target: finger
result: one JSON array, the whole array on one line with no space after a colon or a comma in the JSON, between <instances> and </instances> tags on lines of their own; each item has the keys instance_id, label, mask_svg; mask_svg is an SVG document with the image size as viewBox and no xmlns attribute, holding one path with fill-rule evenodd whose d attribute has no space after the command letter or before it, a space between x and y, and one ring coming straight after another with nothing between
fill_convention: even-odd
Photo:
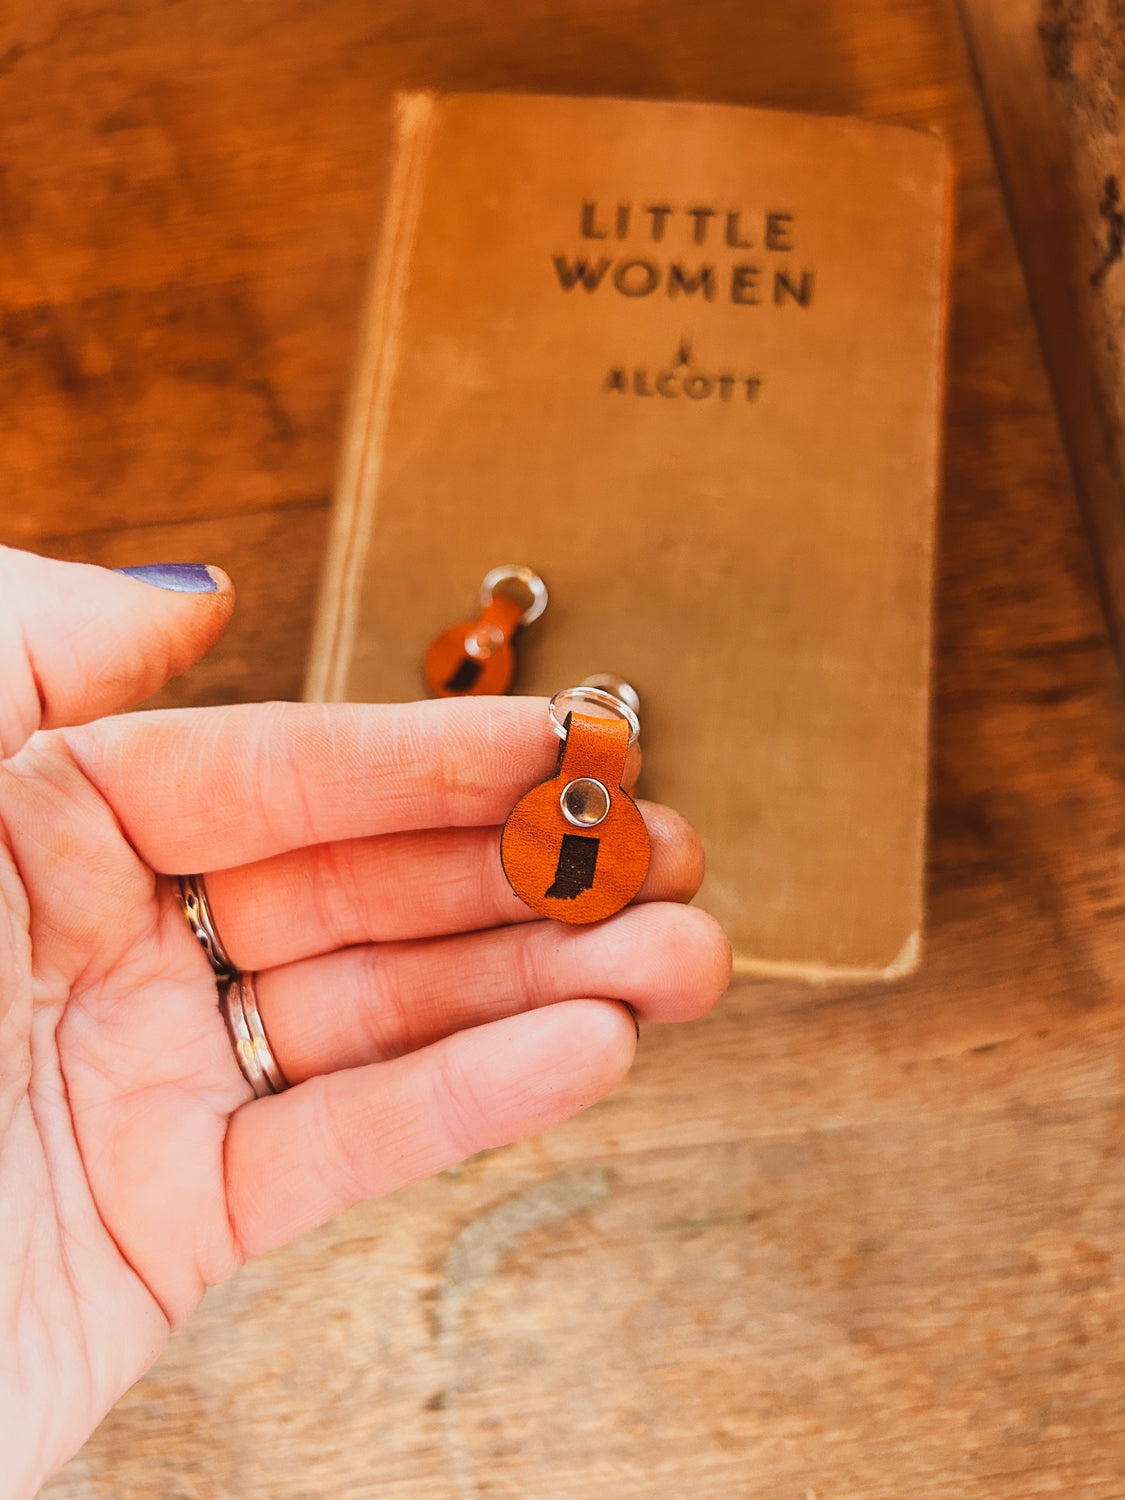
<instances>
[{"instance_id":1,"label":"finger","mask_svg":"<svg viewBox=\"0 0 1125 1500\"><path fill-rule=\"evenodd\" d=\"M512 892L499 859L499 828L430 830L318 845L207 876L207 895L225 950L240 969L262 969L356 944L418 938L532 921L537 915ZM639 803L651 842L651 862L636 901L689 901L702 881L704 860L699 838L683 817L657 804Z\"/></svg>"},{"instance_id":2,"label":"finger","mask_svg":"<svg viewBox=\"0 0 1125 1500\"><path fill-rule=\"evenodd\" d=\"M544 699L498 697L388 705L274 703L215 709L166 710L111 719L66 735L73 756L114 810L134 847L153 868L171 873L221 869L308 845L410 829L501 824L518 796L552 773L560 743L549 727Z\"/></svg>"},{"instance_id":3,"label":"finger","mask_svg":"<svg viewBox=\"0 0 1125 1500\"><path fill-rule=\"evenodd\" d=\"M14 755L37 729L82 723L134 704L195 663L222 634L234 608L231 582L221 570L181 564L147 572L151 583L95 566L63 562L0 547L0 760Z\"/></svg>"},{"instance_id":4,"label":"finger","mask_svg":"<svg viewBox=\"0 0 1125 1500\"><path fill-rule=\"evenodd\" d=\"M257 999L264 1030L285 1076L293 1083L318 1074L394 1058L462 1030L585 995L624 1001L644 1020L683 1021L700 1017L716 1003L728 985L731 965L729 944L715 920L695 908L657 904L631 908L608 922L577 929L546 921L443 939L354 948L262 972L256 976Z\"/></svg>"},{"instance_id":5,"label":"finger","mask_svg":"<svg viewBox=\"0 0 1125 1500\"><path fill-rule=\"evenodd\" d=\"M614 1087L629 1069L636 1045L632 1020L623 1007L594 1000L578 1000L459 1034L397 1060L311 1079L281 1094L252 1102L233 1115L226 1140L227 1196L232 1225L247 1256L263 1253L326 1221L352 1205L443 1170L470 1155L533 1135L581 1111Z\"/></svg>"}]
</instances>

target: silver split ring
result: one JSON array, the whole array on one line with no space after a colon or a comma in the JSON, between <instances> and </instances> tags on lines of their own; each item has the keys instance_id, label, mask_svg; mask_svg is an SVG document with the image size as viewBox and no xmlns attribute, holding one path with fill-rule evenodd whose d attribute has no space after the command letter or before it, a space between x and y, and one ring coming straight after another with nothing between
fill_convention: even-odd
<instances>
[{"instance_id":1,"label":"silver split ring","mask_svg":"<svg viewBox=\"0 0 1125 1500\"><path fill-rule=\"evenodd\" d=\"M609 711L596 716L623 719L629 726L628 745L632 745L638 738L640 731L639 717L629 705L613 693L597 687L582 685L557 692L550 701L549 714L554 731L562 739L566 739L565 712L560 716L558 705L562 703L586 704Z\"/></svg>"},{"instance_id":2,"label":"silver split ring","mask_svg":"<svg viewBox=\"0 0 1125 1500\"><path fill-rule=\"evenodd\" d=\"M490 570L481 582L481 607L486 608L491 602L500 584L507 581L514 581L523 585L531 595L531 603L520 618L520 627L525 627L540 617L546 609L548 601L548 591L543 581L531 568L521 565L501 565Z\"/></svg>"}]
</instances>

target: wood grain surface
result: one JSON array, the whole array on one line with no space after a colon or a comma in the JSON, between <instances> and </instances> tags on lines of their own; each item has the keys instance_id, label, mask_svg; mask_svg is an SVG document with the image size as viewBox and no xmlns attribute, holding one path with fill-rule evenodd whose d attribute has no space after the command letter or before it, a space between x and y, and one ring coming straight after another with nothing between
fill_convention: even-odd
<instances>
[{"instance_id":1,"label":"wood grain surface","mask_svg":"<svg viewBox=\"0 0 1125 1500\"><path fill-rule=\"evenodd\" d=\"M1125 671L1125 173L1125 28L1119 0L960 0L1043 345L1118 654Z\"/></svg>"},{"instance_id":2,"label":"wood grain surface","mask_svg":"<svg viewBox=\"0 0 1125 1500\"><path fill-rule=\"evenodd\" d=\"M1125 959L1125 714L1025 292L952 0L558 1L421 0L158 4L153 0L48 0L5 21L0 42L0 311L5 541L107 563L197 558L227 565L242 591L239 621L212 659L162 697L180 703L298 694L359 300L384 172L391 88L422 85L662 95L846 112L931 126L949 138L961 169L941 569L927 957L910 981L861 989L742 984L704 1024L646 1032L630 1082L574 1123L351 1213L220 1287L46 1493L50 1500L285 1500L374 1495L415 1500L681 1500L959 1500L1121 1496L1125 1479L1125 1208L1122 972Z\"/></svg>"}]
</instances>

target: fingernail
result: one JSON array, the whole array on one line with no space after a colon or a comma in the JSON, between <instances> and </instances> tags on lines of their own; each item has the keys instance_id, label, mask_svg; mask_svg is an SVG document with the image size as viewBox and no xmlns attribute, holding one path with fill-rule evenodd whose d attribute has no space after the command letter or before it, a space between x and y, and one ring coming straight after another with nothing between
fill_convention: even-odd
<instances>
[{"instance_id":1,"label":"fingernail","mask_svg":"<svg viewBox=\"0 0 1125 1500\"><path fill-rule=\"evenodd\" d=\"M177 563L162 563L132 567L118 568L113 571L162 589L187 593L199 593L216 592L220 584L205 565Z\"/></svg>"}]
</instances>

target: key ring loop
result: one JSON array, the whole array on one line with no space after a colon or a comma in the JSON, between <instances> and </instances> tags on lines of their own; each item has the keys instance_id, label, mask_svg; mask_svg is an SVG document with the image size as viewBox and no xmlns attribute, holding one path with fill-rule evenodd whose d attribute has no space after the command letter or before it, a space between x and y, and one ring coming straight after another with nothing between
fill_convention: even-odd
<instances>
[{"instance_id":1,"label":"key ring loop","mask_svg":"<svg viewBox=\"0 0 1125 1500\"><path fill-rule=\"evenodd\" d=\"M550 699L549 714L552 726L559 737L565 740L567 731L556 706L562 701L571 700L577 703L584 703L610 710L611 716L625 720L629 727L629 746L637 740L640 732L639 717L630 707L614 694L599 688L581 685L558 692Z\"/></svg>"},{"instance_id":2,"label":"key ring loop","mask_svg":"<svg viewBox=\"0 0 1125 1500\"><path fill-rule=\"evenodd\" d=\"M482 580L480 597L482 607L487 607L491 602L499 584L511 580L521 583L531 594L532 602L520 618L520 626L526 626L539 618L547 608L548 592L543 580L529 567L518 565L501 565L490 570Z\"/></svg>"}]
</instances>

